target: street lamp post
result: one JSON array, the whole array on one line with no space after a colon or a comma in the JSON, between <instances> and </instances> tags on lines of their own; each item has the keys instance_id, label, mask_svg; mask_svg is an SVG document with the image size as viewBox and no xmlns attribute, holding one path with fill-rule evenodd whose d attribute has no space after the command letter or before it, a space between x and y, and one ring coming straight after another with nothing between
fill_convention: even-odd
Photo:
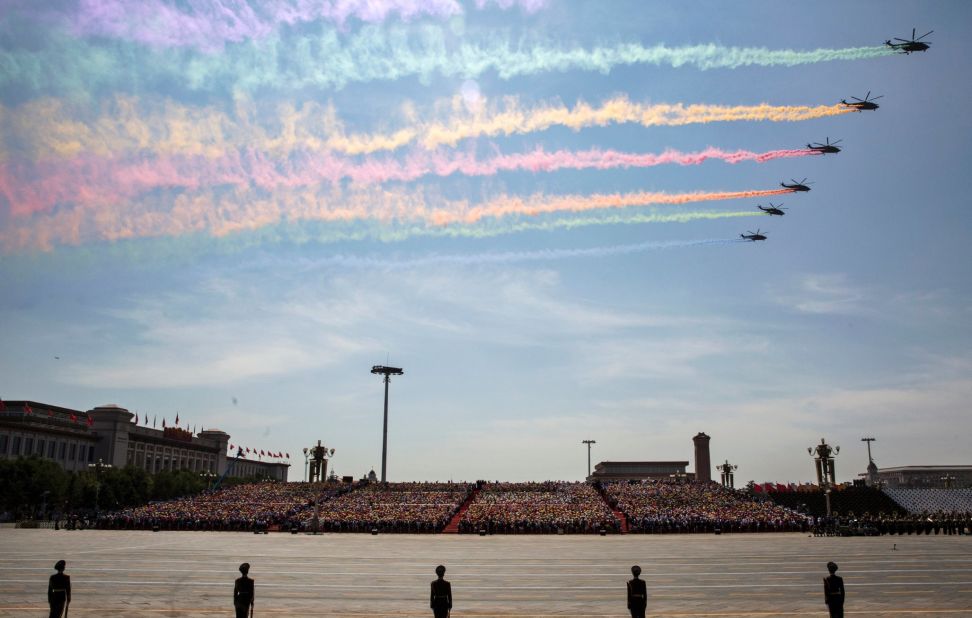
<instances>
[{"instance_id":1,"label":"street lamp post","mask_svg":"<svg viewBox=\"0 0 972 618\"><path fill-rule=\"evenodd\" d=\"M114 467L110 464L105 464L100 457L96 463L88 464L88 468L95 470L96 482L95 484L96 488L95 510L96 516L99 511L100 487L100 477L102 470Z\"/></svg>"},{"instance_id":2,"label":"street lamp post","mask_svg":"<svg viewBox=\"0 0 972 618\"><path fill-rule=\"evenodd\" d=\"M309 448L303 448L303 452L305 456L305 482L308 482L308 477L309 455Z\"/></svg>"},{"instance_id":3,"label":"street lamp post","mask_svg":"<svg viewBox=\"0 0 972 618\"><path fill-rule=\"evenodd\" d=\"M591 475L591 446L597 442L594 440L589 439L587 440L582 440L582 443L587 445L588 456L587 459L587 477L589 478Z\"/></svg>"},{"instance_id":4,"label":"street lamp post","mask_svg":"<svg viewBox=\"0 0 972 618\"><path fill-rule=\"evenodd\" d=\"M200 478L204 479L207 485L207 490L210 491L213 489L213 484L218 475L216 473L207 470L199 473Z\"/></svg>"},{"instance_id":5,"label":"street lamp post","mask_svg":"<svg viewBox=\"0 0 972 618\"><path fill-rule=\"evenodd\" d=\"M820 444L815 447L808 447L808 453L813 457L815 461L818 483L824 491L826 503L827 517L831 516L831 508L830 495L832 487L835 482L835 456L839 454L840 446L832 447L826 443L824 438L821 438Z\"/></svg>"},{"instance_id":6,"label":"street lamp post","mask_svg":"<svg viewBox=\"0 0 972 618\"><path fill-rule=\"evenodd\" d=\"M738 469L738 465L730 464L727 459L724 464L715 467L720 470L722 478L722 485L731 489L734 489L734 472Z\"/></svg>"}]
</instances>

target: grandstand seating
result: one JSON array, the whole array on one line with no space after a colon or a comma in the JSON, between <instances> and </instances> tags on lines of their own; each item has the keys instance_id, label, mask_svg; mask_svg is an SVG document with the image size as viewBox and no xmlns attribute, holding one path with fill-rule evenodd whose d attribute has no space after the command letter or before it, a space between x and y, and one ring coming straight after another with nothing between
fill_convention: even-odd
<instances>
[{"instance_id":1,"label":"grandstand seating","mask_svg":"<svg viewBox=\"0 0 972 618\"><path fill-rule=\"evenodd\" d=\"M885 489L884 493L903 509L912 514L957 513L972 514L972 489L902 489Z\"/></svg>"},{"instance_id":2,"label":"grandstand seating","mask_svg":"<svg viewBox=\"0 0 972 618\"><path fill-rule=\"evenodd\" d=\"M620 531L620 523L599 494L591 485L578 482L561 482L550 481L537 483L485 483L459 521L459 531L465 533L485 530L490 533L595 533L602 529L614 532Z\"/></svg>"},{"instance_id":3,"label":"grandstand seating","mask_svg":"<svg viewBox=\"0 0 972 618\"><path fill-rule=\"evenodd\" d=\"M672 532L745 531L769 531L806 530L809 525L808 518L792 510L767 501L760 501L712 482L674 482L647 480L638 482L615 482L604 485L605 495L609 502L623 513L631 532L667 533Z\"/></svg>"},{"instance_id":4,"label":"grandstand seating","mask_svg":"<svg viewBox=\"0 0 972 618\"><path fill-rule=\"evenodd\" d=\"M847 487L831 491L831 513L841 515L853 514L859 516L867 514L876 516L882 513L886 515L901 514L905 512L896 502L876 488ZM827 516L826 499L823 491L785 491L771 491L766 494L776 504L817 517Z\"/></svg>"}]
</instances>

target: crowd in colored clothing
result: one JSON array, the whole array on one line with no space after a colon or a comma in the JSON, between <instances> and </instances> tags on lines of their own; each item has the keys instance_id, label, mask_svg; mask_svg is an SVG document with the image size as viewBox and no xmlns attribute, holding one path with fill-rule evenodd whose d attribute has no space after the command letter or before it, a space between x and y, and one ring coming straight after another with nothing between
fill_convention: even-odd
<instances>
[{"instance_id":1,"label":"crowd in colored clothing","mask_svg":"<svg viewBox=\"0 0 972 618\"><path fill-rule=\"evenodd\" d=\"M283 524L297 518L316 501L324 502L349 490L350 486L332 482L315 484L264 482L240 485L179 499L154 503L105 515L99 518L98 526L107 528L136 529L158 528L163 529L211 530L246 530Z\"/></svg>"},{"instance_id":2,"label":"crowd in colored clothing","mask_svg":"<svg viewBox=\"0 0 972 618\"><path fill-rule=\"evenodd\" d=\"M807 531L811 524L811 518L769 501L755 500L741 493L712 482L676 482L647 480L638 482L618 482L606 484L604 488L607 499L627 517L630 532L662 533L710 532L717 530L728 532Z\"/></svg>"},{"instance_id":3,"label":"crowd in colored clothing","mask_svg":"<svg viewBox=\"0 0 972 618\"><path fill-rule=\"evenodd\" d=\"M428 533L441 531L449 522L474 489L475 485L462 483L389 483L368 485L319 505L317 511L319 530L331 532L366 532L370 531ZM298 520L303 529L313 529L314 510L310 509L299 513Z\"/></svg>"},{"instance_id":4,"label":"crowd in colored clothing","mask_svg":"<svg viewBox=\"0 0 972 618\"><path fill-rule=\"evenodd\" d=\"M459 530L466 533L482 531L489 533L594 533L602 529L618 532L620 523L595 489L590 484L548 481L536 483L485 483L482 487L460 521Z\"/></svg>"}]
</instances>

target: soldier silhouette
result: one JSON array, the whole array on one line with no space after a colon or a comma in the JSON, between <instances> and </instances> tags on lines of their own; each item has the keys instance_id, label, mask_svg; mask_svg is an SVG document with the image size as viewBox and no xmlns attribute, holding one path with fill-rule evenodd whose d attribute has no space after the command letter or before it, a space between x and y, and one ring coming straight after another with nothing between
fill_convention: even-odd
<instances>
[{"instance_id":1,"label":"soldier silhouette","mask_svg":"<svg viewBox=\"0 0 972 618\"><path fill-rule=\"evenodd\" d=\"M647 591L646 582L639 578L641 571L640 566L635 565L631 567L633 578L627 582L627 606L631 614L632 618L645 618L647 603Z\"/></svg>"},{"instance_id":2,"label":"soldier silhouette","mask_svg":"<svg viewBox=\"0 0 972 618\"><path fill-rule=\"evenodd\" d=\"M247 576L250 567L249 563L243 563L239 567L242 576L235 581L233 600L236 614L236 618L247 618L248 612L252 617L254 604L254 580Z\"/></svg>"},{"instance_id":3,"label":"soldier silhouette","mask_svg":"<svg viewBox=\"0 0 972 618\"><path fill-rule=\"evenodd\" d=\"M843 608L845 596L845 591L842 577L835 574L838 569L837 564L831 561L826 564L830 575L824 579L825 603L827 604L831 618L843 618L844 614Z\"/></svg>"},{"instance_id":4,"label":"soldier silhouette","mask_svg":"<svg viewBox=\"0 0 972 618\"><path fill-rule=\"evenodd\" d=\"M60 618L67 615L67 610L71 600L71 591L70 576L63 574L67 564L64 560L60 560L53 566L57 572L49 577L48 600L50 607L50 618Z\"/></svg>"},{"instance_id":5,"label":"soldier silhouette","mask_svg":"<svg viewBox=\"0 0 972 618\"><path fill-rule=\"evenodd\" d=\"M431 589L430 606L433 611L434 618L448 618L452 607L452 601L451 584L443 578L447 569L442 565L438 565L435 570L437 577L431 584Z\"/></svg>"}]
</instances>

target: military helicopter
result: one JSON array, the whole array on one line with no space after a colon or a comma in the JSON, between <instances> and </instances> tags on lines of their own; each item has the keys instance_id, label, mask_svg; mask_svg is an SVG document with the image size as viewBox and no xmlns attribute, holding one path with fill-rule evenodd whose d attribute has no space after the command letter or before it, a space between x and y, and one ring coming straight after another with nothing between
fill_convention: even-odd
<instances>
[{"instance_id":1,"label":"military helicopter","mask_svg":"<svg viewBox=\"0 0 972 618\"><path fill-rule=\"evenodd\" d=\"M825 143L819 143L807 144L808 149L822 154L833 153L835 154L840 152L842 149L835 146L843 140L837 140L833 143L829 142L829 137L827 137Z\"/></svg>"},{"instance_id":2,"label":"military helicopter","mask_svg":"<svg viewBox=\"0 0 972 618\"><path fill-rule=\"evenodd\" d=\"M842 104L859 112L864 110L873 111L879 108L879 104L872 102L884 96L882 95L870 99L870 90L867 94L863 100L856 97L851 97L855 101L849 103L845 100L841 100Z\"/></svg>"},{"instance_id":3,"label":"military helicopter","mask_svg":"<svg viewBox=\"0 0 972 618\"><path fill-rule=\"evenodd\" d=\"M774 206L771 202L769 208L765 208L758 204L758 209L772 216L781 216L785 215L785 208L781 208L782 204L778 206Z\"/></svg>"},{"instance_id":4,"label":"military helicopter","mask_svg":"<svg viewBox=\"0 0 972 618\"><path fill-rule=\"evenodd\" d=\"M811 190L809 186L813 182L807 183L805 177L804 179L800 181L796 181L792 179L793 184L789 185L783 182L780 183L781 186L785 188L790 189L795 192L808 192Z\"/></svg>"},{"instance_id":5,"label":"military helicopter","mask_svg":"<svg viewBox=\"0 0 972 618\"><path fill-rule=\"evenodd\" d=\"M745 241L754 242L761 241L765 241L768 237L764 234L760 233L759 227L756 232L748 231L748 234L740 234L740 237Z\"/></svg>"},{"instance_id":6,"label":"military helicopter","mask_svg":"<svg viewBox=\"0 0 972 618\"><path fill-rule=\"evenodd\" d=\"M890 39L884 43L892 49L901 53L908 54L915 52L922 52L928 50L931 44L930 42L921 42L922 39L935 31L930 31L920 37L915 38L916 28L913 27L912 38L909 40L898 38L894 38L895 41L900 41L900 43L892 43Z\"/></svg>"}]
</instances>

